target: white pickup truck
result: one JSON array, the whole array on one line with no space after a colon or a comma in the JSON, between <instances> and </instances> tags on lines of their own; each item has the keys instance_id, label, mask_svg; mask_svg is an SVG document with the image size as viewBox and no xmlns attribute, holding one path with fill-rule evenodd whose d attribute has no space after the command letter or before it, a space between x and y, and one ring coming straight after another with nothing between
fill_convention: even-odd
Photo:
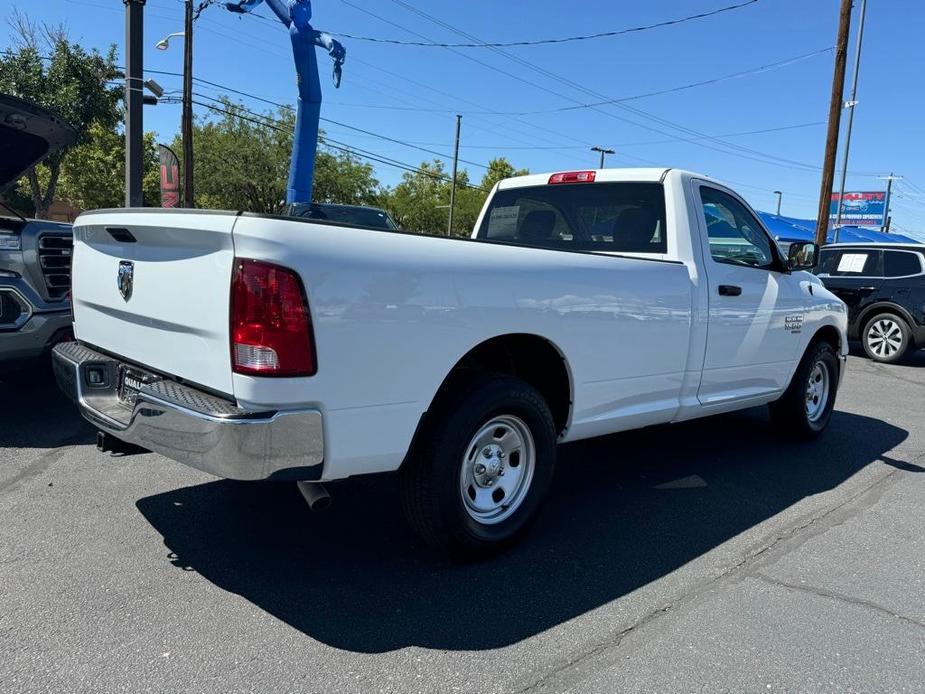
<instances>
[{"instance_id":1,"label":"white pickup truck","mask_svg":"<svg viewBox=\"0 0 925 694\"><path fill-rule=\"evenodd\" d=\"M411 525L429 542L469 554L492 550L517 538L535 515L552 480L557 444L629 429L696 418L769 403L772 421L789 435L816 436L830 419L847 352L845 306L810 273L817 250L813 244L795 244L785 258L748 205L730 189L703 176L677 170L640 169L569 172L508 179L494 187L471 239L453 239L245 213L146 209L97 211L81 215L75 225L73 292L76 342L56 347L55 366L60 386L99 429L102 449L136 445L216 475L237 480L295 480L312 506L328 501L322 483L363 474L400 471L404 506Z\"/></svg>"}]
</instances>

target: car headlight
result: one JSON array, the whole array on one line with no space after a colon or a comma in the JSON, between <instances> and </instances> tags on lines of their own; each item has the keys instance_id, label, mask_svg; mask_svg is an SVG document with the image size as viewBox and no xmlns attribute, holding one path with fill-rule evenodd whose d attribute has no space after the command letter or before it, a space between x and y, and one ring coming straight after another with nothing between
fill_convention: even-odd
<instances>
[{"instance_id":1,"label":"car headlight","mask_svg":"<svg viewBox=\"0 0 925 694\"><path fill-rule=\"evenodd\" d=\"M21 243L20 236L16 234L0 233L0 251L5 250L21 250Z\"/></svg>"}]
</instances>

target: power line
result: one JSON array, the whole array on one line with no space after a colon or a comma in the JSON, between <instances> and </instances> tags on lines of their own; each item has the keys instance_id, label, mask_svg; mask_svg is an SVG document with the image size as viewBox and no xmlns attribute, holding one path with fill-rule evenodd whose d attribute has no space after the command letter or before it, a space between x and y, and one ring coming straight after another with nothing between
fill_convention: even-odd
<instances>
[{"instance_id":1,"label":"power line","mask_svg":"<svg viewBox=\"0 0 925 694\"><path fill-rule=\"evenodd\" d=\"M521 113L516 115L527 115L570 111L614 104L688 90L694 88L718 83L770 71L791 65L801 61L827 53L831 53L835 47L827 47L755 68L671 88L639 94L631 96L605 100L594 103L575 106L564 107L552 110Z\"/></svg>"},{"instance_id":2,"label":"power line","mask_svg":"<svg viewBox=\"0 0 925 694\"><path fill-rule=\"evenodd\" d=\"M566 100L573 100L554 91L517 75L499 68L453 48L447 48L447 50L469 61L473 62L494 72L499 73ZM348 0L341 0L341 2L380 21L395 27L433 43L435 42L428 37L381 16ZM590 146L591 144L568 135L525 121L519 121L531 127L551 133L559 137ZM499 49L491 49L496 51Z\"/></svg>"},{"instance_id":3,"label":"power line","mask_svg":"<svg viewBox=\"0 0 925 694\"><path fill-rule=\"evenodd\" d=\"M471 43L443 43L423 42L355 35L335 32L326 32L333 35L361 41L405 46L451 48L504 48L558 44L614 37L666 27L706 18L746 7L756 3L760 0L744 0L746 1L713 10L670 20L619 30L567 37L489 43L485 42Z\"/></svg>"},{"instance_id":4,"label":"power line","mask_svg":"<svg viewBox=\"0 0 925 694\"><path fill-rule=\"evenodd\" d=\"M205 79L196 77L195 81L202 84L208 85L217 89L222 90L259 101L271 105L281 108L292 109L291 105L285 104L261 97L248 92L232 88L233 87ZM695 131L690 131L697 134L695 137L687 138L686 139L671 135L661 130L647 126L641 126L658 133L666 135L672 138L666 142L673 142L677 141L684 142L689 142L703 146L713 150L728 154L735 154L735 153L715 148L700 142L701 139L714 140L718 140L717 136L709 135ZM395 142L404 146L408 146L417 149L424 149L411 143L409 143L368 131L364 131L353 126L328 119L323 119L346 128L356 130L370 134L372 136ZM182 74L176 72L152 69L147 69L144 71L153 74L157 74L175 76L182 76ZM465 160L465 163L487 169L486 165ZM441 153L427 150L423 150L429 153L448 159L449 157ZM576 142L582 142L582 148L587 146L584 142L575 138L570 137L568 138ZM617 118L621 120L626 120L609 113L603 111L599 111L606 115ZM797 162L792 162L792 163L811 168L819 168ZM399 1L401 0L393 0L393 2L397 2L400 4L404 5L407 4ZM477 63L491 67L486 64L474 59ZM762 163L767 163L774 164L774 162L768 162L756 159ZM730 146L739 146L732 143L724 143ZM50 58L46 56L41 56L43 59L50 60ZM648 161L637 158L635 158L641 161ZM345 0L341 1L351 4ZM374 18L379 16L373 14ZM745 157L751 159L755 159L752 157ZM534 83L528 82L527 83L532 85ZM627 146L631 145L633 143L628 143ZM624 154L629 158L634 158ZM660 143L657 141L652 144ZM204 97L208 98L212 99L212 97ZM570 97L562 97L566 99ZM544 127L540 129L546 130ZM667 141L659 141L663 143ZM791 169L795 167L787 167ZM507 55L502 52L502 55ZM793 161L791 160L783 160L786 161ZM633 123L633 121L629 121L628 122ZM782 164L775 164L779 166ZM555 131L549 131L555 133ZM541 68L536 68L541 70Z\"/></svg>"},{"instance_id":5,"label":"power line","mask_svg":"<svg viewBox=\"0 0 925 694\"><path fill-rule=\"evenodd\" d=\"M678 92L762 73L789 66L798 62L833 51L835 47L828 47L750 69L674 87L596 102L549 109L529 111L463 111L467 115L493 115L516 116L539 115L588 109ZM406 106L387 106L343 103L338 105L365 108L377 108L402 111L420 111L424 109ZM455 113L462 109L425 109L430 112Z\"/></svg>"},{"instance_id":6,"label":"power line","mask_svg":"<svg viewBox=\"0 0 925 694\"><path fill-rule=\"evenodd\" d=\"M452 180L450 176L426 170L386 156L331 139L326 136L320 139L322 144L333 149L397 168L429 177L436 180L448 181ZM201 101L193 100L193 103L218 113L241 119L254 124L288 134L292 132L289 128L283 127L268 117L255 114L237 106L233 106L231 110L223 108ZM489 192L481 187L457 181L458 185L485 193Z\"/></svg>"},{"instance_id":7,"label":"power line","mask_svg":"<svg viewBox=\"0 0 925 694\"><path fill-rule=\"evenodd\" d=\"M628 105L620 103L609 104L650 121L655 122L695 137L691 142L695 145L730 155L780 167L810 171L818 171L820 167L810 164L773 155L719 139ZM552 72L502 50L488 46L492 51L532 71L577 90L603 100L607 97L572 80ZM393 3L447 30L472 40L481 41L478 38L402 0L392 0ZM596 111L609 117L683 141L683 139L656 127L625 118L597 107L591 107ZM523 82L564 99L580 104L578 100L509 73L505 73ZM347 0L340 0L346 4L353 5ZM708 144L702 140L713 142L715 146ZM874 175L856 173L854 175ZM487 66L491 69L497 69L492 66Z\"/></svg>"},{"instance_id":8,"label":"power line","mask_svg":"<svg viewBox=\"0 0 925 694\"><path fill-rule=\"evenodd\" d=\"M490 49L505 58L552 79L600 99L606 99L606 97L575 82L539 67L530 62L496 48ZM578 105L583 105L578 100L509 72L503 70L453 49L447 49L465 59L506 75L518 81ZM412 12L445 29L470 39L478 38L417 8L402 0L392 0L392 2ZM591 107L594 111L615 119L670 137L679 138L666 131L625 118L604 110L599 107ZM415 35L419 34L357 6L348 0L341 1L391 25L398 26ZM699 146L726 154L731 154L764 163L771 163L751 156L741 155L698 142ZM624 110L638 111L632 107L621 104L613 104ZM687 134L693 134L705 139L705 134L689 130ZM643 114L651 120L657 118L649 114ZM736 147L729 142L727 146Z\"/></svg>"},{"instance_id":9,"label":"power line","mask_svg":"<svg viewBox=\"0 0 925 694\"><path fill-rule=\"evenodd\" d=\"M925 195L925 189L922 188L907 178L906 176L903 180L903 185L910 187L914 191L922 195Z\"/></svg>"},{"instance_id":10,"label":"power line","mask_svg":"<svg viewBox=\"0 0 925 694\"><path fill-rule=\"evenodd\" d=\"M502 151L512 150L519 151L548 151L571 150L586 150L586 146L581 145L543 146L530 145L526 146L509 146L500 144L492 145L468 145L462 144L461 149L470 149ZM800 129L825 125L826 121L816 121L812 122L762 129L719 134L709 136L724 138L770 133L789 130ZM676 138L670 139L616 143L612 146L619 147L647 146L679 142ZM415 141L407 141L412 144L428 146L439 146L446 143L439 143ZM693 140L698 138L689 138Z\"/></svg>"},{"instance_id":11,"label":"power line","mask_svg":"<svg viewBox=\"0 0 925 694\"><path fill-rule=\"evenodd\" d=\"M566 99L571 100L579 105L572 107L567 107L561 110L570 110L580 108L590 108L592 105L581 104L571 99L539 85L502 70L483 62L465 55L454 50L451 51L461 56L495 71L498 71L513 78L526 83L531 86L538 88ZM342 0L342 2L383 22L419 37L426 40L426 43L422 42L422 45L426 45L430 46L437 45L444 46L423 35L413 31L401 25L391 21L374 13L347 0ZM532 128L553 134L559 137L563 137L571 140L575 142L581 142L583 148L588 146L588 143L548 128L543 127L523 120L515 119L517 122ZM670 134L651 127L640 124L633 121L617 117L613 114L607 113L599 111L610 117L615 118L640 127L643 127L670 137ZM463 111L469 115L476 113L480 113L484 115L515 116L520 114L516 112L508 113L497 111L483 111L479 112ZM784 160L784 162L797 167L808 168L812 168L812 166L801 162L795 162L792 160ZM736 5L725 8L709 13L703 13L706 16L730 9L733 9L753 3L741 3L740 5ZM781 61L780 65L781 67L789 62L806 58L811 57L812 54L805 54L805 55ZM252 15L257 17L271 24L278 25L278 22L253 12ZM698 85L685 85L681 87L672 88L663 92L655 92L658 93L666 93L672 91L677 91L681 89L690 88ZM713 139L699 132L698 137L689 139L689 141L708 140ZM718 149L709 146L701 142L700 146L727 154L735 154L722 149ZM625 97L615 101L625 101L637 98L642 98L648 95L639 95L632 97ZM741 145L735 145L731 143L718 143L723 146L742 149ZM777 64L772 65L754 69L758 72L763 70L776 68ZM736 74L715 79L718 81L735 78ZM474 45L492 47L492 44L486 44L484 41ZM689 18L682 18L683 21L687 21L692 18L698 18L702 15L694 15ZM773 157L773 155L768 155L764 153L760 153L756 152L757 155L763 157ZM764 163L771 163L760 159L754 159L753 157L750 159ZM414 80L410 80L403 76L399 77L415 84ZM412 7L406 3L398 3L408 8ZM451 109L450 111L458 112L462 109ZM676 138L677 141L688 141L681 138ZM362 62L355 59L351 62ZM427 17L433 21L436 18ZM826 49L822 49L820 53L825 52ZM402 107L394 107L397 110ZM650 114L645 114L651 118ZM552 109L554 111L560 109ZM650 96L656 93L651 93ZM676 127L676 124L671 124ZM181 2L184 0L178 0Z\"/></svg>"},{"instance_id":12,"label":"power line","mask_svg":"<svg viewBox=\"0 0 925 694\"><path fill-rule=\"evenodd\" d=\"M572 80L552 72L533 63L499 49L493 48L493 52L534 72L589 95L605 100L607 97ZM611 105L641 116L651 121L659 122L667 126L698 137L711 140L722 147L743 150L749 149L732 143L726 143L715 138L709 138L705 134L666 120L624 104L615 103ZM473 40L480 39L402 0L392 0L393 3L449 31ZM655 127L634 121L603 110L593 105L592 109L606 116L671 137L676 137L670 133ZM699 146L729 154L767 163L772 162L710 146L702 142L694 142ZM583 105L575 99L540 85L540 89L577 104ZM784 164L806 168L814 168L804 163L787 160ZM778 159L772 155L751 150L751 153L767 159ZM539 86L526 80L521 80L533 86Z\"/></svg>"},{"instance_id":13,"label":"power line","mask_svg":"<svg viewBox=\"0 0 925 694\"><path fill-rule=\"evenodd\" d=\"M517 122L528 127L538 130L551 133L564 138L577 142L580 141L569 136L544 127L520 120L514 119ZM414 84L416 84L451 97L459 99L460 97L447 94L434 89L428 85L424 85L408 78L403 75L395 75L395 73L390 73L399 78ZM279 50L275 50L275 43L273 48L265 48L252 43L245 42L246 44L275 55L284 55ZM258 13L249 13L253 16L277 27L281 26L279 22L275 20L264 16ZM360 64L389 73L389 72L376 66L353 57L350 64ZM229 38L233 38L236 42L240 43L241 39L237 37L206 27L204 29L218 35ZM270 46L270 43L264 40L256 39L265 46ZM378 18L378 16L362 8L356 8ZM420 96L408 94L414 98L421 98ZM200 19L200 23L208 21L204 19ZM185 0L176 0L182 4ZM458 112L460 109L456 109L452 112ZM486 114L492 114L495 112L486 112ZM473 103L466 100L462 99L468 103ZM387 22L384 18L379 18Z\"/></svg>"},{"instance_id":14,"label":"power line","mask_svg":"<svg viewBox=\"0 0 925 694\"><path fill-rule=\"evenodd\" d=\"M319 120L341 127L389 142L420 151L445 159L451 159L449 155L408 142L404 141L351 125L330 118L322 117ZM470 165L488 170L488 165L464 159L459 159L459 161ZM295 111L292 107L288 105L264 100L272 104L290 111ZM214 101L221 101L207 95L196 93L196 96ZM241 95L253 98L258 98L243 92L236 92Z\"/></svg>"},{"instance_id":15,"label":"power line","mask_svg":"<svg viewBox=\"0 0 925 694\"><path fill-rule=\"evenodd\" d=\"M267 41L262 39L254 39L263 45L259 45L242 41L241 36L233 36L208 27L203 27L203 29L210 32L230 39L234 39L237 43L245 43L245 44L274 55L281 56L286 55L278 50L275 43L271 44ZM358 59L355 56L351 58L351 64L359 64L391 74L398 78L408 82L450 97L458 99L467 103L475 103L461 98L457 95L451 95L424 84L412 80L406 76L390 72L380 67ZM567 138L577 142L574 138L569 138L568 136L546 128L525 121L514 119L517 122L528 127L543 131L552 133L558 136ZM255 12L251 12L250 15L255 17L278 28L282 26L276 19L272 19ZM423 99L418 95L410 94L408 91L404 93L415 99ZM205 19L200 19L199 24L203 23L216 24ZM450 112L457 113L460 109L455 109ZM186 0L175 0L181 4ZM507 135L513 140L518 139ZM485 114L495 113L490 111ZM475 105L483 106L480 103ZM268 48L264 46L273 46ZM520 132L515 130L514 132Z\"/></svg>"},{"instance_id":16,"label":"power line","mask_svg":"<svg viewBox=\"0 0 925 694\"><path fill-rule=\"evenodd\" d=\"M652 131L672 138L676 141L685 142L691 142L701 147L729 155L737 156L761 163L805 170L819 170L813 164L786 159L731 143L719 141L714 137L688 129L675 123L661 119L664 124L675 129L684 129L687 133L695 136L690 138L681 138L659 129L600 110L596 105L583 104L566 96L535 83L466 55L450 48L452 52L494 71L499 72L529 85L573 102L576 106L552 110L572 110L580 108L591 108L605 115ZM346 0L342 0L342 2L383 22L426 40L428 45L439 45L435 41L366 9ZM529 127L577 142L581 143L583 147L587 147L588 143L560 132L518 119L513 120ZM451 27L405 3L397 3L457 32L467 36L464 32L460 32L455 27ZM512 116L521 115L518 113L508 113L497 111L480 111L485 115ZM615 100L606 99L602 94L597 96L608 102L612 101L621 102L643 97L647 95L637 95L633 97L626 97ZM792 61L808 58L814 54L806 54L779 62L780 67ZM639 115L650 120L660 120L651 114L636 110ZM778 63L753 69L756 72L776 68ZM668 92L698 86L694 85L684 85L664 91ZM730 75L714 79L719 80L734 78L738 75ZM500 51L495 51L510 59L514 59L514 57ZM709 145L706 141L713 141L719 148ZM620 106L618 102L613 104L630 111L628 106ZM275 23L270 18L259 17L271 23ZM412 83L419 84L402 76L397 76ZM543 70L532 65L526 64L534 70ZM478 45L492 46L483 42ZM745 152L755 155L746 157ZM469 114L476 113L471 111L462 111ZM818 53L824 53L827 49L822 49ZM456 112L462 109L451 109ZM362 62L353 59L353 62ZM547 73L552 77L552 73ZM738 151L728 151L730 149Z\"/></svg>"},{"instance_id":17,"label":"power line","mask_svg":"<svg viewBox=\"0 0 925 694\"><path fill-rule=\"evenodd\" d=\"M351 63L359 64L413 85L458 102L475 106L484 110L484 103L477 102L443 90L411 78L406 75L392 71L377 65L360 60L354 57ZM461 108L452 109L452 113L463 113L476 121L489 122L493 129L499 127L511 130L515 133L531 140L541 139L546 142L553 143L547 136L541 137L513 129L510 125L494 123L484 118L479 118L473 111ZM537 125L516 117L505 117L505 120L520 124L541 132L552 134L558 138L578 143L584 148L589 144L570 135ZM427 101L431 103L443 103L424 98L419 95L414 95L409 92L403 92L419 100ZM486 116L495 115L504 115L499 112L489 110L481 112ZM508 135L506 136L513 141L519 141L525 144L531 144L527 141Z\"/></svg>"},{"instance_id":18,"label":"power line","mask_svg":"<svg viewBox=\"0 0 925 694\"><path fill-rule=\"evenodd\" d=\"M449 160L449 155L414 144L354 126L332 119L321 117L320 120L364 134L440 157ZM204 84L242 96L260 101L273 106L292 111L296 110L291 105L278 102L255 95L251 93L235 89L228 86L200 78L194 77L194 81ZM460 159L461 162L487 170L489 166L485 164L464 159ZM182 73L153 70L144 70L148 73L176 76L182 76ZM207 95L196 93L198 97L215 101L219 100Z\"/></svg>"}]
</instances>

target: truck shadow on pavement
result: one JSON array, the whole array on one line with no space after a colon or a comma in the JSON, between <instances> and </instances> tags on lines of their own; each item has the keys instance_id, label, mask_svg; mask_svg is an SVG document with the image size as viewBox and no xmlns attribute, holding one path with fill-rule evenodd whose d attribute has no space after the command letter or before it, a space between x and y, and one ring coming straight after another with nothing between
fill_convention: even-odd
<instances>
[{"instance_id":1,"label":"truck shadow on pavement","mask_svg":"<svg viewBox=\"0 0 925 694\"><path fill-rule=\"evenodd\" d=\"M326 514L312 516L293 485L213 482L140 499L138 509L164 538L170 560L180 569L197 572L220 588L243 597L297 630L330 646L356 652L381 653L409 646L453 650L493 649L516 643L625 595L663 576L808 496L834 488L905 440L908 432L879 420L837 411L825 436L811 445L781 442L769 429L763 409L566 445L561 450L555 485L544 514L524 542L502 557L472 565L452 564L437 558L411 536L400 516L396 481L389 477L344 482L331 488L335 506Z\"/></svg>"},{"instance_id":2,"label":"truck shadow on pavement","mask_svg":"<svg viewBox=\"0 0 925 694\"><path fill-rule=\"evenodd\" d=\"M92 443L95 439L96 430L80 416L74 403L67 399L57 386L49 364L45 362L13 374L0 375L0 448L55 448L63 446Z\"/></svg>"}]
</instances>

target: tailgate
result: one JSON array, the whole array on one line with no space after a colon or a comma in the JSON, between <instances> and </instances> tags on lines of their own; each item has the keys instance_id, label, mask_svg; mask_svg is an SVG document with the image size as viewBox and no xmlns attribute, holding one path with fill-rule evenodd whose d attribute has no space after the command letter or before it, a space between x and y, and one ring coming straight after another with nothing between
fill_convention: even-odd
<instances>
[{"instance_id":1,"label":"tailgate","mask_svg":"<svg viewBox=\"0 0 925 694\"><path fill-rule=\"evenodd\" d=\"M232 232L236 217L233 213L191 213L187 211L123 211L94 212L80 216L74 226L73 299L76 336L79 340L149 368L227 394L233 393L229 341L229 311L230 285L234 256Z\"/></svg>"}]
</instances>

